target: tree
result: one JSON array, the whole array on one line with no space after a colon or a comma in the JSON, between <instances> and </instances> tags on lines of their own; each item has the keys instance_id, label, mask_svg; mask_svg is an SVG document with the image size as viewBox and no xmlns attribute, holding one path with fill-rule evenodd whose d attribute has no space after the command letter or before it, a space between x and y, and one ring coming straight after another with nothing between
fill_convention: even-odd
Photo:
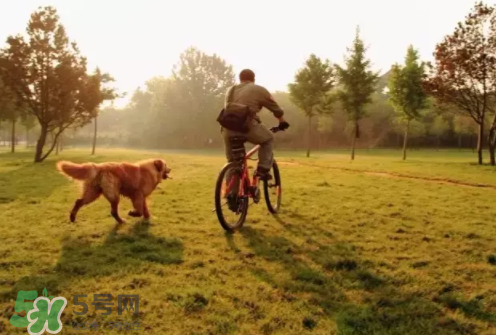
<instances>
[{"instance_id":1,"label":"tree","mask_svg":"<svg viewBox=\"0 0 496 335\"><path fill-rule=\"evenodd\" d=\"M411 121L420 117L420 111L425 107L427 96L422 87L422 82L424 75L424 64L419 62L418 52L411 46L409 46L405 60L405 65L401 66L397 64L393 66L388 88L389 101L399 116L405 120L405 124L403 146L403 160L406 160L406 153L408 137L408 132Z\"/></svg>"},{"instance_id":2,"label":"tree","mask_svg":"<svg viewBox=\"0 0 496 335\"><path fill-rule=\"evenodd\" d=\"M0 120L4 120L11 123L11 152L13 153L15 152L16 136L16 124L19 118L20 114L18 106L16 104L15 97L13 93L10 88L5 85L0 78Z\"/></svg>"},{"instance_id":3,"label":"tree","mask_svg":"<svg viewBox=\"0 0 496 335\"><path fill-rule=\"evenodd\" d=\"M317 115L328 112L333 100L328 94L334 85L335 80L333 68L328 60L323 61L318 57L312 54L306 62L304 67L297 72L295 76L295 82L288 85L290 96L293 103L299 107L303 112L308 120L308 136L307 157L310 157L311 141L312 118Z\"/></svg>"},{"instance_id":4,"label":"tree","mask_svg":"<svg viewBox=\"0 0 496 335\"><path fill-rule=\"evenodd\" d=\"M410 122L409 137L412 139L420 138L425 136L426 134L426 124L423 122L419 120L413 120ZM402 121L403 121L404 124L404 118Z\"/></svg>"},{"instance_id":5,"label":"tree","mask_svg":"<svg viewBox=\"0 0 496 335\"><path fill-rule=\"evenodd\" d=\"M458 146L460 151L462 147L462 136L465 135L472 137L473 135L477 134L477 125L472 118L469 117L465 115L456 115L454 119L454 130L455 132L458 136Z\"/></svg>"},{"instance_id":6,"label":"tree","mask_svg":"<svg viewBox=\"0 0 496 335\"><path fill-rule=\"evenodd\" d=\"M359 138L359 122L365 115L365 106L372 101L371 96L375 91L377 82L379 77L378 73L369 70L370 65L370 61L365 59L365 55L366 49L363 42L360 38L359 33L359 27L356 31L356 36L352 47L347 49L349 54L345 59L346 68L336 65L337 74L339 81L339 85L338 98L347 114L349 119L353 125L351 160L354 160L355 154L355 144L356 138Z\"/></svg>"},{"instance_id":7,"label":"tree","mask_svg":"<svg viewBox=\"0 0 496 335\"><path fill-rule=\"evenodd\" d=\"M97 85L100 98L102 102L106 100L113 100L118 96L112 88L102 87L102 83L107 83L115 80L110 75L106 74L102 74L98 67L95 71L94 76L95 85ZM98 117L100 113L100 109L96 107L94 117L94 131L92 151L91 155L94 155L96 150L97 134L98 129L97 124ZM124 93L121 97L125 96Z\"/></svg>"},{"instance_id":8,"label":"tree","mask_svg":"<svg viewBox=\"0 0 496 335\"><path fill-rule=\"evenodd\" d=\"M319 115L318 119L317 120L317 130L319 133L319 146L321 146L321 140L323 136L325 140L330 134L331 136L334 126L334 124L332 116L323 114L325 115Z\"/></svg>"},{"instance_id":9,"label":"tree","mask_svg":"<svg viewBox=\"0 0 496 335\"><path fill-rule=\"evenodd\" d=\"M175 132L184 139L186 144L196 146L200 143L204 143L205 138L218 136L218 126L211 120L215 120L224 102L226 92L235 82L233 68L216 54L209 55L195 48L189 48L180 55L180 61L173 67L172 84L166 83L165 91L160 111L166 114L181 112L177 115L174 115L176 126ZM161 115L162 120L165 115Z\"/></svg>"},{"instance_id":10,"label":"tree","mask_svg":"<svg viewBox=\"0 0 496 335\"><path fill-rule=\"evenodd\" d=\"M22 118L22 124L24 125L26 133L25 135L26 141L26 147L30 146L29 145L29 133L36 125L36 118L31 114L24 114Z\"/></svg>"},{"instance_id":11,"label":"tree","mask_svg":"<svg viewBox=\"0 0 496 335\"><path fill-rule=\"evenodd\" d=\"M61 133L70 126L76 127L85 125L93 118L98 107L104 100L114 98L113 94L109 95L101 88L110 78L99 74L87 75L86 59L80 55L78 47L74 42L70 43L63 26L60 22L56 10L52 7L41 7L32 14L27 27L27 39L20 35L7 37L7 45L0 53L0 76L15 94L19 105L23 106L24 112L34 115L37 119L40 126L40 134L36 145L35 162L41 162L48 157L53 150ZM49 133L54 133L54 140L48 150L44 152L47 137Z\"/></svg>"},{"instance_id":12,"label":"tree","mask_svg":"<svg viewBox=\"0 0 496 335\"><path fill-rule=\"evenodd\" d=\"M436 142L436 151L440 150L439 149L440 139L443 134L449 129L449 126L447 122L443 117L442 115L437 115L434 119L433 123L430 129L430 132L435 136Z\"/></svg>"},{"instance_id":13,"label":"tree","mask_svg":"<svg viewBox=\"0 0 496 335\"><path fill-rule=\"evenodd\" d=\"M436 46L435 57L435 65L429 64L430 71L424 82L425 90L442 103L453 105L459 110L472 118L479 126L477 143L478 163L482 165L483 159L482 153L484 134L484 122L488 113L494 113L494 102L492 96L496 90L495 82L496 78L496 56L494 39L495 35L494 25L490 23L494 9L482 3L477 3L464 22L459 23L452 34L445 37L443 41ZM496 123L491 129L489 139L489 149L491 157L491 164L495 164L494 154Z\"/></svg>"}]
</instances>

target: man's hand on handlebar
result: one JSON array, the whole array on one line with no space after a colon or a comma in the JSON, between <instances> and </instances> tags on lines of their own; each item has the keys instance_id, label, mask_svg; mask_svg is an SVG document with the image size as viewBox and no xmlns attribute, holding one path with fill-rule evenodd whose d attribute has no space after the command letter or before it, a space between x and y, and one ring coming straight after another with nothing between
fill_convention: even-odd
<instances>
[{"instance_id":1,"label":"man's hand on handlebar","mask_svg":"<svg viewBox=\"0 0 496 335\"><path fill-rule=\"evenodd\" d=\"M289 128L289 126L290 126L288 122L284 121L281 121L279 124L278 128L282 131L283 131Z\"/></svg>"},{"instance_id":2,"label":"man's hand on handlebar","mask_svg":"<svg viewBox=\"0 0 496 335\"><path fill-rule=\"evenodd\" d=\"M280 124L276 127L271 128L271 131L274 132L283 131L289 128L289 123L285 121L281 116L279 119L278 117L279 123Z\"/></svg>"},{"instance_id":3,"label":"man's hand on handlebar","mask_svg":"<svg viewBox=\"0 0 496 335\"><path fill-rule=\"evenodd\" d=\"M282 117L278 118L279 122L279 127L278 125L279 130L283 131L289 128L289 123L285 121L283 117L281 116Z\"/></svg>"}]
</instances>

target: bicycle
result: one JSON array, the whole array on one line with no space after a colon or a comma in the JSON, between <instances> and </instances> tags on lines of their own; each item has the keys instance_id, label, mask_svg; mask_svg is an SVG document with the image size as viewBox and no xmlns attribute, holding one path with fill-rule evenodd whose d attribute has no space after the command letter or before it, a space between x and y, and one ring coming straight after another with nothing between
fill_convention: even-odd
<instances>
[{"instance_id":1,"label":"bicycle","mask_svg":"<svg viewBox=\"0 0 496 335\"><path fill-rule=\"evenodd\" d=\"M254 154L258 152L260 145L256 145L247 154L244 145L247 141L245 137L234 137L230 139L231 143L231 150L234 158L232 162L226 164L221 170L217 179L215 191L215 209L217 216L222 227L227 231L232 232L242 227L245 221L248 212L249 200L251 198L255 204L259 203L261 197L259 184L260 180L256 175L250 180L248 161ZM273 179L268 181L264 179L263 184L265 202L270 213L275 214L280 210L282 193L281 184L281 177L277 163L274 158L271 170ZM230 224L222 210L230 201L233 206L229 206L228 210L236 215L237 218L235 224ZM270 195L270 189L275 189L276 195L273 203ZM274 127L269 130L275 133L282 130L278 127ZM228 182L224 183L224 179L228 176L230 170L231 177ZM222 202L226 194L228 199L223 203Z\"/></svg>"}]
</instances>

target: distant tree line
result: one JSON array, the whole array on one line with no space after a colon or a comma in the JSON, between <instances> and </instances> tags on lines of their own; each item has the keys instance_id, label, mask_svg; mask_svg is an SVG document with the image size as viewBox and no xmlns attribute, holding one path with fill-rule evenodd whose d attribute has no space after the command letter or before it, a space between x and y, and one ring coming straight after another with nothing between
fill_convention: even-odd
<instances>
[{"instance_id":1,"label":"distant tree line","mask_svg":"<svg viewBox=\"0 0 496 335\"><path fill-rule=\"evenodd\" d=\"M341 66L312 54L295 75L286 92L272 92L286 112L286 119L292 124L289 131L278 134L276 144L279 148L306 149L308 157L313 149L351 148L351 158L355 159L355 148L399 148L405 160L408 149L454 147L477 150L479 164L483 159L483 148L487 147L491 163L495 165L496 133L496 31L495 8L477 2L465 21L458 23L453 32L437 45L433 64L421 62L414 46L407 48L404 64L395 64L383 75L371 70L364 43L357 28L356 35ZM8 38L6 47L0 51L0 139L15 149L16 137L35 141L35 161L42 161L54 150L60 150L67 145L92 145L93 154L97 145L124 146L161 149L218 148L222 146L219 127L215 120L224 100L225 92L237 81L232 66L216 54L207 54L193 47L187 49L179 57L170 77L154 77L133 92L125 108L101 107L103 102L115 99L119 95L109 85L114 79L97 69L92 73L87 73L85 57L80 56L76 43L70 43L53 7L45 7L32 14L27 31L27 39L17 36ZM276 122L268 112L262 112L262 120L270 125Z\"/></svg>"}]
</instances>

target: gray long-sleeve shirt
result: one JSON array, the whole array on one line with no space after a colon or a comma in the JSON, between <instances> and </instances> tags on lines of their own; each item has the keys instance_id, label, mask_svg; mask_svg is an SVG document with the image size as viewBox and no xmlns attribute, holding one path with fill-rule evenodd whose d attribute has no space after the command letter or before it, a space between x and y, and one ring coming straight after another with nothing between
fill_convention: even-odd
<instances>
[{"instance_id":1,"label":"gray long-sleeve shirt","mask_svg":"<svg viewBox=\"0 0 496 335\"><path fill-rule=\"evenodd\" d=\"M255 118L259 120L258 113L263 107L267 108L271 112L278 118L283 116L284 112L282 108L277 103L267 89L251 82L243 82L230 88L226 95L226 104L229 99L232 89L235 88L231 102L248 105L255 115Z\"/></svg>"}]
</instances>

